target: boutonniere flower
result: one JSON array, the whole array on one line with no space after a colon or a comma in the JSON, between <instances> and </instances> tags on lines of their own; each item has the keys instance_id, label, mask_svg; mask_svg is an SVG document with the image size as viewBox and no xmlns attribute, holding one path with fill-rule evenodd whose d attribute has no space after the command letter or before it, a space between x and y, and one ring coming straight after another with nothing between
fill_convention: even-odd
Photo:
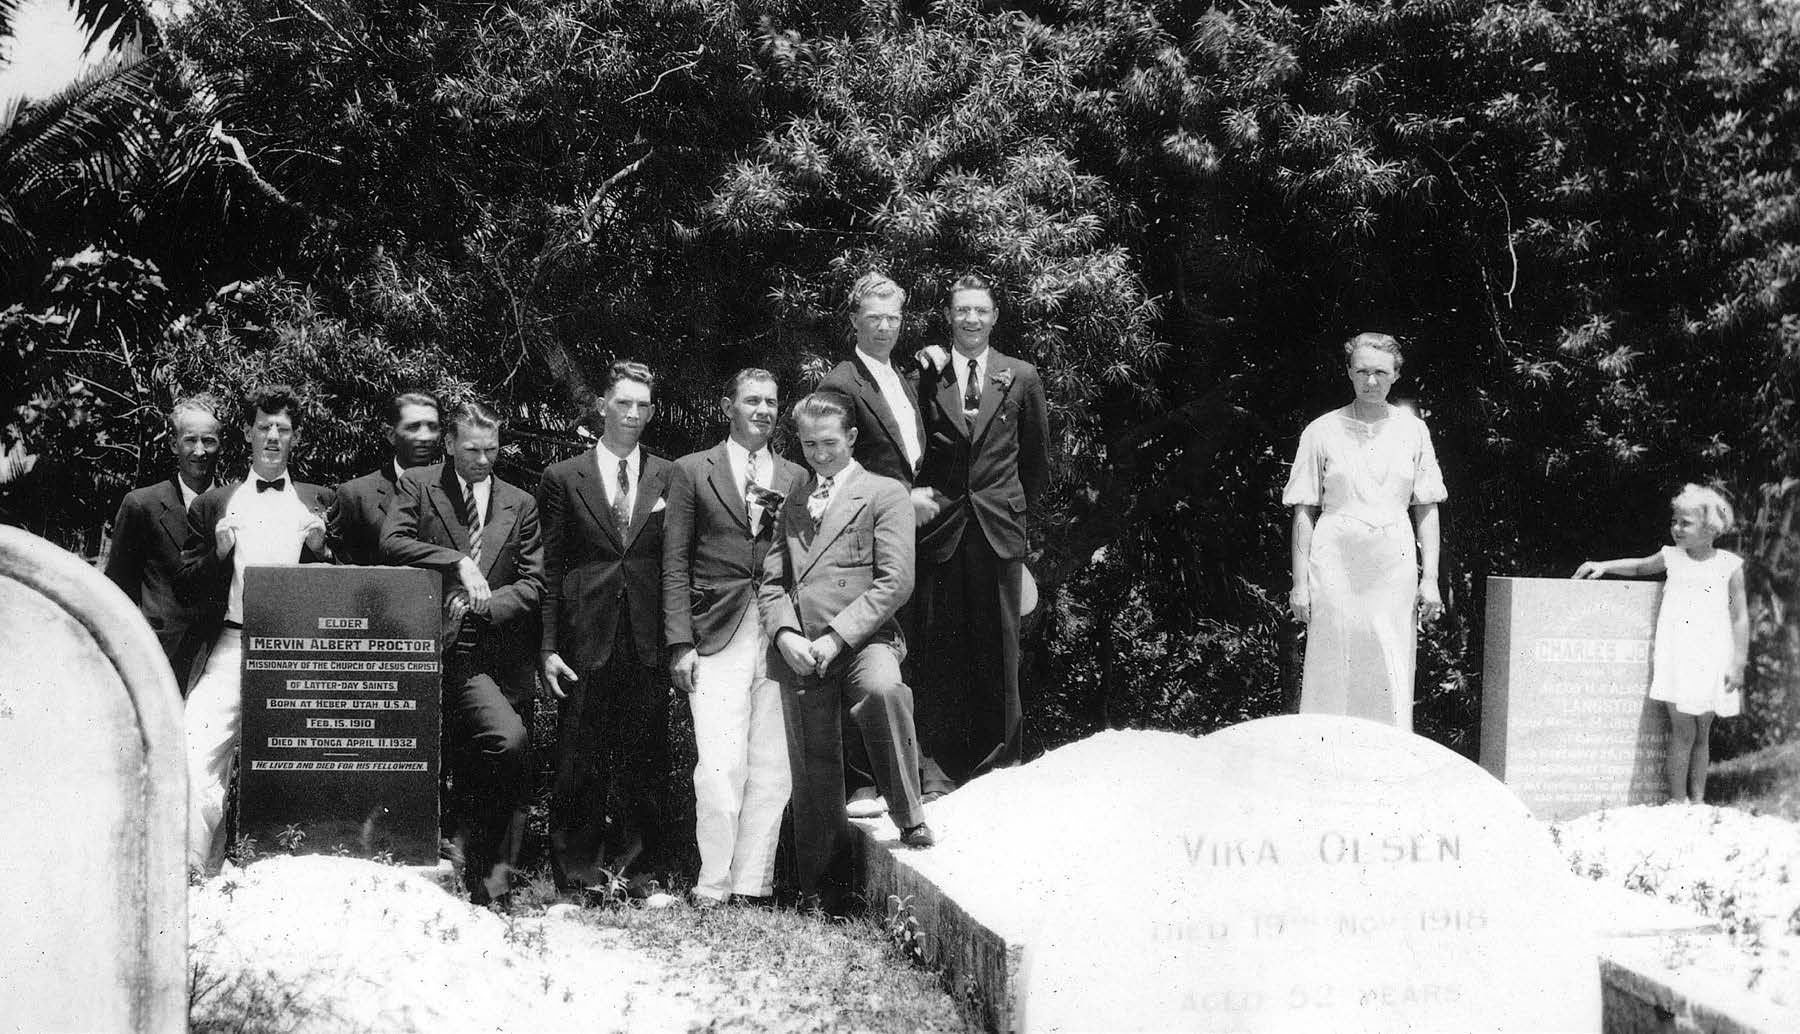
<instances>
[{"instance_id":1,"label":"boutonniere flower","mask_svg":"<svg viewBox=\"0 0 1800 1034\"><path fill-rule=\"evenodd\" d=\"M995 372L989 376L992 382L1000 388L1003 392L1009 390L1012 385L1014 378L1014 371L1008 369Z\"/></svg>"}]
</instances>

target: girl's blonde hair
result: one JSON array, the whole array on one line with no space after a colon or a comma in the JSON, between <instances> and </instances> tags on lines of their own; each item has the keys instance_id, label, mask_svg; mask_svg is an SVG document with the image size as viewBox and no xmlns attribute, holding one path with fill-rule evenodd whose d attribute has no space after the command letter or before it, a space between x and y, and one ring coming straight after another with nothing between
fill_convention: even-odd
<instances>
[{"instance_id":1,"label":"girl's blonde hair","mask_svg":"<svg viewBox=\"0 0 1800 1034\"><path fill-rule=\"evenodd\" d=\"M1722 492L1712 487L1688 483L1671 499L1671 508L1688 508L1698 512L1704 526L1718 536L1729 532L1735 526L1735 513L1732 505Z\"/></svg>"}]
</instances>

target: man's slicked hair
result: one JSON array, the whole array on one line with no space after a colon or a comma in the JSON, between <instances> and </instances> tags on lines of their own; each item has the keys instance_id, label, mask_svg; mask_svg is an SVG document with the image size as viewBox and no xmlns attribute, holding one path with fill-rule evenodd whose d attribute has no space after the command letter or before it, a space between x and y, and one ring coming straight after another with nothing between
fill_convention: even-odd
<instances>
[{"instance_id":1,"label":"man's slicked hair","mask_svg":"<svg viewBox=\"0 0 1800 1034\"><path fill-rule=\"evenodd\" d=\"M999 308L1001 303L998 292L990 279L978 272L968 271L957 277L949 286L945 296L945 307L951 306L956 292L966 290L978 290L986 293L995 307Z\"/></svg>"},{"instance_id":2,"label":"man's slicked hair","mask_svg":"<svg viewBox=\"0 0 1800 1034\"><path fill-rule=\"evenodd\" d=\"M467 401L456 407L446 427L451 437L459 437L463 429L492 430L499 431L504 425L504 418L489 406L478 401Z\"/></svg>"},{"instance_id":3,"label":"man's slicked hair","mask_svg":"<svg viewBox=\"0 0 1800 1034\"><path fill-rule=\"evenodd\" d=\"M814 391L800 400L794 408L792 415L796 425L801 418L815 420L835 416L840 422L841 428L846 431L855 426L852 414L854 405L847 396L835 391Z\"/></svg>"},{"instance_id":4,"label":"man's slicked hair","mask_svg":"<svg viewBox=\"0 0 1800 1034\"><path fill-rule=\"evenodd\" d=\"M772 372L761 368L749 367L738 371L725 382L723 393L723 397L728 400L735 400L738 391L745 383L765 380L775 384L778 392L780 387L778 379Z\"/></svg>"},{"instance_id":5,"label":"man's slicked hair","mask_svg":"<svg viewBox=\"0 0 1800 1034\"><path fill-rule=\"evenodd\" d=\"M885 298L898 294L903 305L907 297L906 291L886 275L878 272L869 272L857 280L850 289L847 299L848 310L852 314L858 312L863 301L870 297Z\"/></svg>"},{"instance_id":6,"label":"man's slicked hair","mask_svg":"<svg viewBox=\"0 0 1800 1034\"><path fill-rule=\"evenodd\" d=\"M637 361L621 359L610 363L601 391L602 396L610 395L613 389L620 381L629 380L641 383L650 389L652 403L656 396L656 377L647 365Z\"/></svg>"},{"instance_id":7,"label":"man's slicked hair","mask_svg":"<svg viewBox=\"0 0 1800 1034\"><path fill-rule=\"evenodd\" d=\"M410 391L393 396L386 404L384 418L388 427L398 427L404 407L409 406L429 407L437 414L441 423L444 411L442 405L435 396L422 392Z\"/></svg>"},{"instance_id":8,"label":"man's slicked hair","mask_svg":"<svg viewBox=\"0 0 1800 1034\"><path fill-rule=\"evenodd\" d=\"M275 384L252 391L246 398L243 413L243 425L252 428L256 423L258 414L287 415L297 432L302 424L301 406L294 389L287 384Z\"/></svg>"}]
</instances>

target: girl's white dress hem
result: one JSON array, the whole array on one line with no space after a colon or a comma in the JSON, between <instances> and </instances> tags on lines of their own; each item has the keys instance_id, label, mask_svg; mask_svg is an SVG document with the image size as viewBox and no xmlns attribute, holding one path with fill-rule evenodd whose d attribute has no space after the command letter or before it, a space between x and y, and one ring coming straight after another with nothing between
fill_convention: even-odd
<instances>
[{"instance_id":1,"label":"girl's white dress hem","mask_svg":"<svg viewBox=\"0 0 1800 1034\"><path fill-rule=\"evenodd\" d=\"M1659 551L1667 569L1667 580L1658 614L1652 661L1651 699L1669 703L1685 714L1730 717L1741 713L1741 692L1726 693L1724 681L1732 660L1733 644L1730 609L1730 581L1743 564L1741 557L1721 549L1704 561L1693 560L1681 547L1665 546Z\"/></svg>"}]
</instances>

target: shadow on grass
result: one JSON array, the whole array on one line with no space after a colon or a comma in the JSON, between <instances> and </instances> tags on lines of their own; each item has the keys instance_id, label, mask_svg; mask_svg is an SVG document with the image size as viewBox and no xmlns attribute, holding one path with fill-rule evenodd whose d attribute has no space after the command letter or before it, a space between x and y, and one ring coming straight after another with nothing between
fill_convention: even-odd
<instances>
[{"instance_id":1,"label":"shadow on grass","mask_svg":"<svg viewBox=\"0 0 1800 1034\"><path fill-rule=\"evenodd\" d=\"M1710 804L1733 807L1756 814L1777 816L1800 823L1800 741L1770 747L1713 765L1708 774L1706 801Z\"/></svg>"}]
</instances>

